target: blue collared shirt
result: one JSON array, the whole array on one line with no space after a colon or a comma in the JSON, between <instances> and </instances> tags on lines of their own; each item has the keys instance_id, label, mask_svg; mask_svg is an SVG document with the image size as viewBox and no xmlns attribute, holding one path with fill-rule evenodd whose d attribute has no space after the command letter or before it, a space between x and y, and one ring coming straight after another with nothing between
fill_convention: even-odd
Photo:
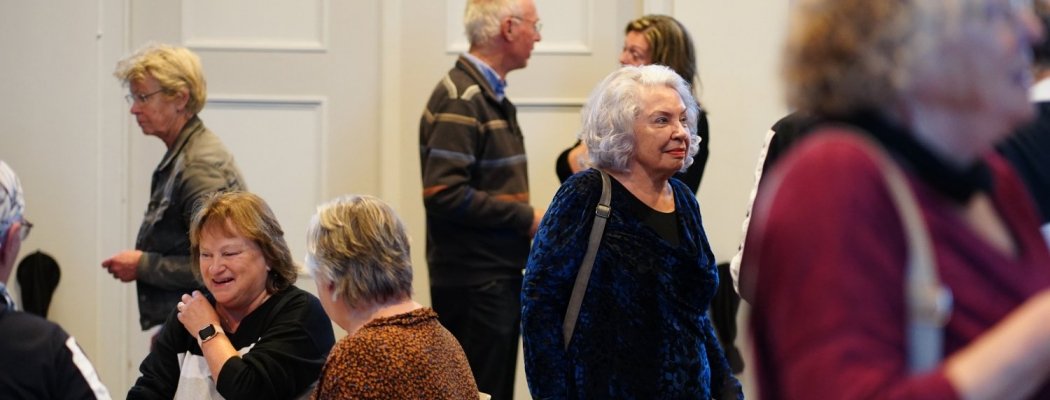
<instances>
[{"instance_id":1,"label":"blue collared shirt","mask_svg":"<svg viewBox=\"0 0 1050 400\"><path fill-rule=\"evenodd\" d=\"M496 96L497 100L502 101L505 96L505 89L507 85L506 81L500 77L494 69L483 61L476 57L468 53L463 53L463 56L472 62L484 76L493 89Z\"/></svg>"}]
</instances>

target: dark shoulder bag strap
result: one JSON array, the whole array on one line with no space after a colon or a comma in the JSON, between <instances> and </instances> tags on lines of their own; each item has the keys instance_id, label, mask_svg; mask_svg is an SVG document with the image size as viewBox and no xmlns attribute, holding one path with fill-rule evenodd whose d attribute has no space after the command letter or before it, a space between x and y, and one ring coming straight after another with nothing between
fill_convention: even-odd
<instances>
[{"instance_id":1,"label":"dark shoulder bag strap","mask_svg":"<svg viewBox=\"0 0 1050 400\"><path fill-rule=\"evenodd\" d=\"M606 222L611 214L611 186L610 179L605 171L599 170L602 180L602 191L600 199L595 211L596 216L590 233L587 251L579 269L565 315L563 323L563 341L566 351L571 340L582 302L589 280L595 257L603 235Z\"/></svg>"}]
</instances>

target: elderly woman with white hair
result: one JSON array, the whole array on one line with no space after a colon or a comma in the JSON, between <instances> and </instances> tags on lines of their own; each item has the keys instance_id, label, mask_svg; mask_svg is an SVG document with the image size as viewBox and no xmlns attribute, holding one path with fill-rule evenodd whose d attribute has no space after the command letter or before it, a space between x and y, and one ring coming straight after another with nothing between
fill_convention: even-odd
<instances>
[{"instance_id":1,"label":"elderly woman with white hair","mask_svg":"<svg viewBox=\"0 0 1050 400\"><path fill-rule=\"evenodd\" d=\"M1039 216L1016 173L992 146L1034 115L1026 96L1029 81L1028 42L1038 38L1040 29L1024 1L998 0L800 0L787 44L784 73L790 107L832 121L812 128L762 183L744 249L740 289L753 300L752 319L760 399L1048 399L1050 392L1050 256L1038 230Z\"/></svg>"},{"instance_id":2,"label":"elderly woman with white hair","mask_svg":"<svg viewBox=\"0 0 1050 400\"><path fill-rule=\"evenodd\" d=\"M351 195L338 198L320 207L310 223L307 238L308 249L307 266L315 281L322 305L333 321L347 332L347 336L340 340L329 355L313 399L457 399L479 398L478 389L463 350L454 336L439 323L437 314L430 307L423 307L412 299L412 271L409 240L402 222L388 205L375 197Z\"/></svg>"},{"instance_id":3,"label":"elderly woman with white hair","mask_svg":"<svg viewBox=\"0 0 1050 400\"><path fill-rule=\"evenodd\" d=\"M703 229L699 207L692 190L672 175L689 167L699 145L696 130L698 110L687 83L669 67L652 65L641 67L624 67L607 76L592 93L583 112L582 140L587 144L592 169L568 178L556 194L540 226L526 268L522 298L525 363L530 391L535 398L689 398L708 399L741 398L739 384L731 373L711 323L705 313L718 284L714 258ZM610 177L611 209L592 266L570 341L563 339L564 318L584 256L603 187L604 173Z\"/></svg>"}]
</instances>

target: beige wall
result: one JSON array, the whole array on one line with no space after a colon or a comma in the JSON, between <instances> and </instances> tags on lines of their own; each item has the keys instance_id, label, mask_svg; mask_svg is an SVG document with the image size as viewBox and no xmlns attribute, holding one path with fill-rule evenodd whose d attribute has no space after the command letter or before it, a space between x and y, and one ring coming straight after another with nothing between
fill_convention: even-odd
<instances>
[{"instance_id":1,"label":"beige wall","mask_svg":"<svg viewBox=\"0 0 1050 400\"><path fill-rule=\"evenodd\" d=\"M158 141L143 137L128 120L122 97L124 91L110 74L115 61L146 38L179 42L180 16L186 10L170 3L133 2L129 0L63 1L51 2L0 2L0 52L0 92L5 95L0 111L0 156L20 174L27 194L27 217L37 224L22 253L40 249L56 256L64 273L49 316L77 337L106 382L120 398L133 378L143 335L128 331L136 321L133 286L117 283L99 268L99 261L114 251L132 245L141 214L150 171L162 152ZM433 42L433 32L417 29L421 18L445 18L446 3L432 0L374 0L360 3L322 0L329 12L353 16L330 21L330 43L355 49L348 61L329 61L314 53L269 56L251 52L201 51L206 65L246 62L251 73L238 74L220 70L208 75L211 93L235 100L246 91L326 100L321 180L316 198L323 200L348 191L381 195L397 206L413 230L417 264L417 294L424 303L429 302L423 253L422 208L419 193L416 123L425 95L449 66L453 53L418 58ZM699 198L707 231L718 260L729 260L737 245L754 162L766 128L783 113L775 69L787 2L729 2L713 0L582 0L604 18L593 26L610 26L592 31L598 54L616 53L623 22L644 12L668 12L686 23L698 47L703 103L709 109L712 131L711 156ZM529 103L521 121L535 132L528 145L535 204L545 206L556 187L551 159L566 146L578 126L577 103L544 104L552 98L584 98L588 88L579 82L589 76L596 81L615 66L615 59L584 64L576 57L554 54L538 58L532 69L511 74L510 97ZM322 77L302 85L275 66L290 65ZM540 8L547 33L559 18L556 7ZM561 82L556 89L537 89L540 83ZM310 97L326 90L336 94ZM566 138L545 139L555 133ZM616 12L600 10L615 5ZM594 71L581 75L579 68Z\"/></svg>"}]
</instances>

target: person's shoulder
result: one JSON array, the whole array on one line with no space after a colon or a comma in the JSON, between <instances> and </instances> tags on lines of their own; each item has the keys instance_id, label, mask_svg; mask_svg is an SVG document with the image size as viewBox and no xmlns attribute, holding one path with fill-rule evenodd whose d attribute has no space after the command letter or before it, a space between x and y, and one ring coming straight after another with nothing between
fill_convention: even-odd
<instances>
[{"instance_id":1,"label":"person's shoulder","mask_svg":"<svg viewBox=\"0 0 1050 400\"><path fill-rule=\"evenodd\" d=\"M480 84L475 76L481 73L476 71L471 63L462 59L457 60L455 65L445 73L437 83L433 91L434 96L442 95L451 100L461 100L467 98L464 94L468 94L468 90L472 87L478 87L480 90Z\"/></svg>"},{"instance_id":2,"label":"person's shoulder","mask_svg":"<svg viewBox=\"0 0 1050 400\"><path fill-rule=\"evenodd\" d=\"M30 313L19 311L6 311L1 320L0 329L7 331L7 334L0 335L8 339L4 343L0 343L0 346L18 346L29 342L23 342L23 339L41 345L52 341L63 342L70 336L62 327L55 323L36 315ZM42 338L52 339L47 342L41 341Z\"/></svg>"},{"instance_id":3,"label":"person's shoulder","mask_svg":"<svg viewBox=\"0 0 1050 400\"><path fill-rule=\"evenodd\" d=\"M298 318L303 319L304 323L314 317L324 317L326 321L328 318L318 297L313 294L294 285L292 285L287 288L274 294L273 298L276 302L277 312L289 312L297 310Z\"/></svg>"},{"instance_id":4,"label":"person's shoulder","mask_svg":"<svg viewBox=\"0 0 1050 400\"><path fill-rule=\"evenodd\" d=\"M188 124L194 124L186 127L190 130L190 136L188 137L186 146L194 148L211 148L217 146L225 150L225 146L220 137L206 126L200 118L195 118L196 123L192 121Z\"/></svg>"},{"instance_id":5,"label":"person's shoulder","mask_svg":"<svg viewBox=\"0 0 1050 400\"><path fill-rule=\"evenodd\" d=\"M671 177L668 182L671 186L673 194L677 197L685 199L693 199L692 203L696 203L696 193L686 184L681 180L676 177Z\"/></svg>"},{"instance_id":6,"label":"person's shoulder","mask_svg":"<svg viewBox=\"0 0 1050 400\"><path fill-rule=\"evenodd\" d=\"M843 193L847 192L861 196L870 195L872 190L878 190L883 184L879 157L885 156L884 150L865 134L846 126L830 126L815 131L795 146L784 157L770 177L775 181L792 181L795 189L811 194L829 192Z\"/></svg>"},{"instance_id":7,"label":"person's shoulder","mask_svg":"<svg viewBox=\"0 0 1050 400\"><path fill-rule=\"evenodd\" d=\"M586 197L591 194L596 195L600 194L602 187L602 180L600 171L593 168L588 168L570 176L559 188L558 194L564 196L581 196ZM610 183L613 178L610 175Z\"/></svg>"},{"instance_id":8,"label":"person's shoulder","mask_svg":"<svg viewBox=\"0 0 1050 400\"><path fill-rule=\"evenodd\" d=\"M293 284L288 287L273 294L272 296L274 301L292 304L306 304L319 303L319 299L313 294L298 287Z\"/></svg>"}]
</instances>

